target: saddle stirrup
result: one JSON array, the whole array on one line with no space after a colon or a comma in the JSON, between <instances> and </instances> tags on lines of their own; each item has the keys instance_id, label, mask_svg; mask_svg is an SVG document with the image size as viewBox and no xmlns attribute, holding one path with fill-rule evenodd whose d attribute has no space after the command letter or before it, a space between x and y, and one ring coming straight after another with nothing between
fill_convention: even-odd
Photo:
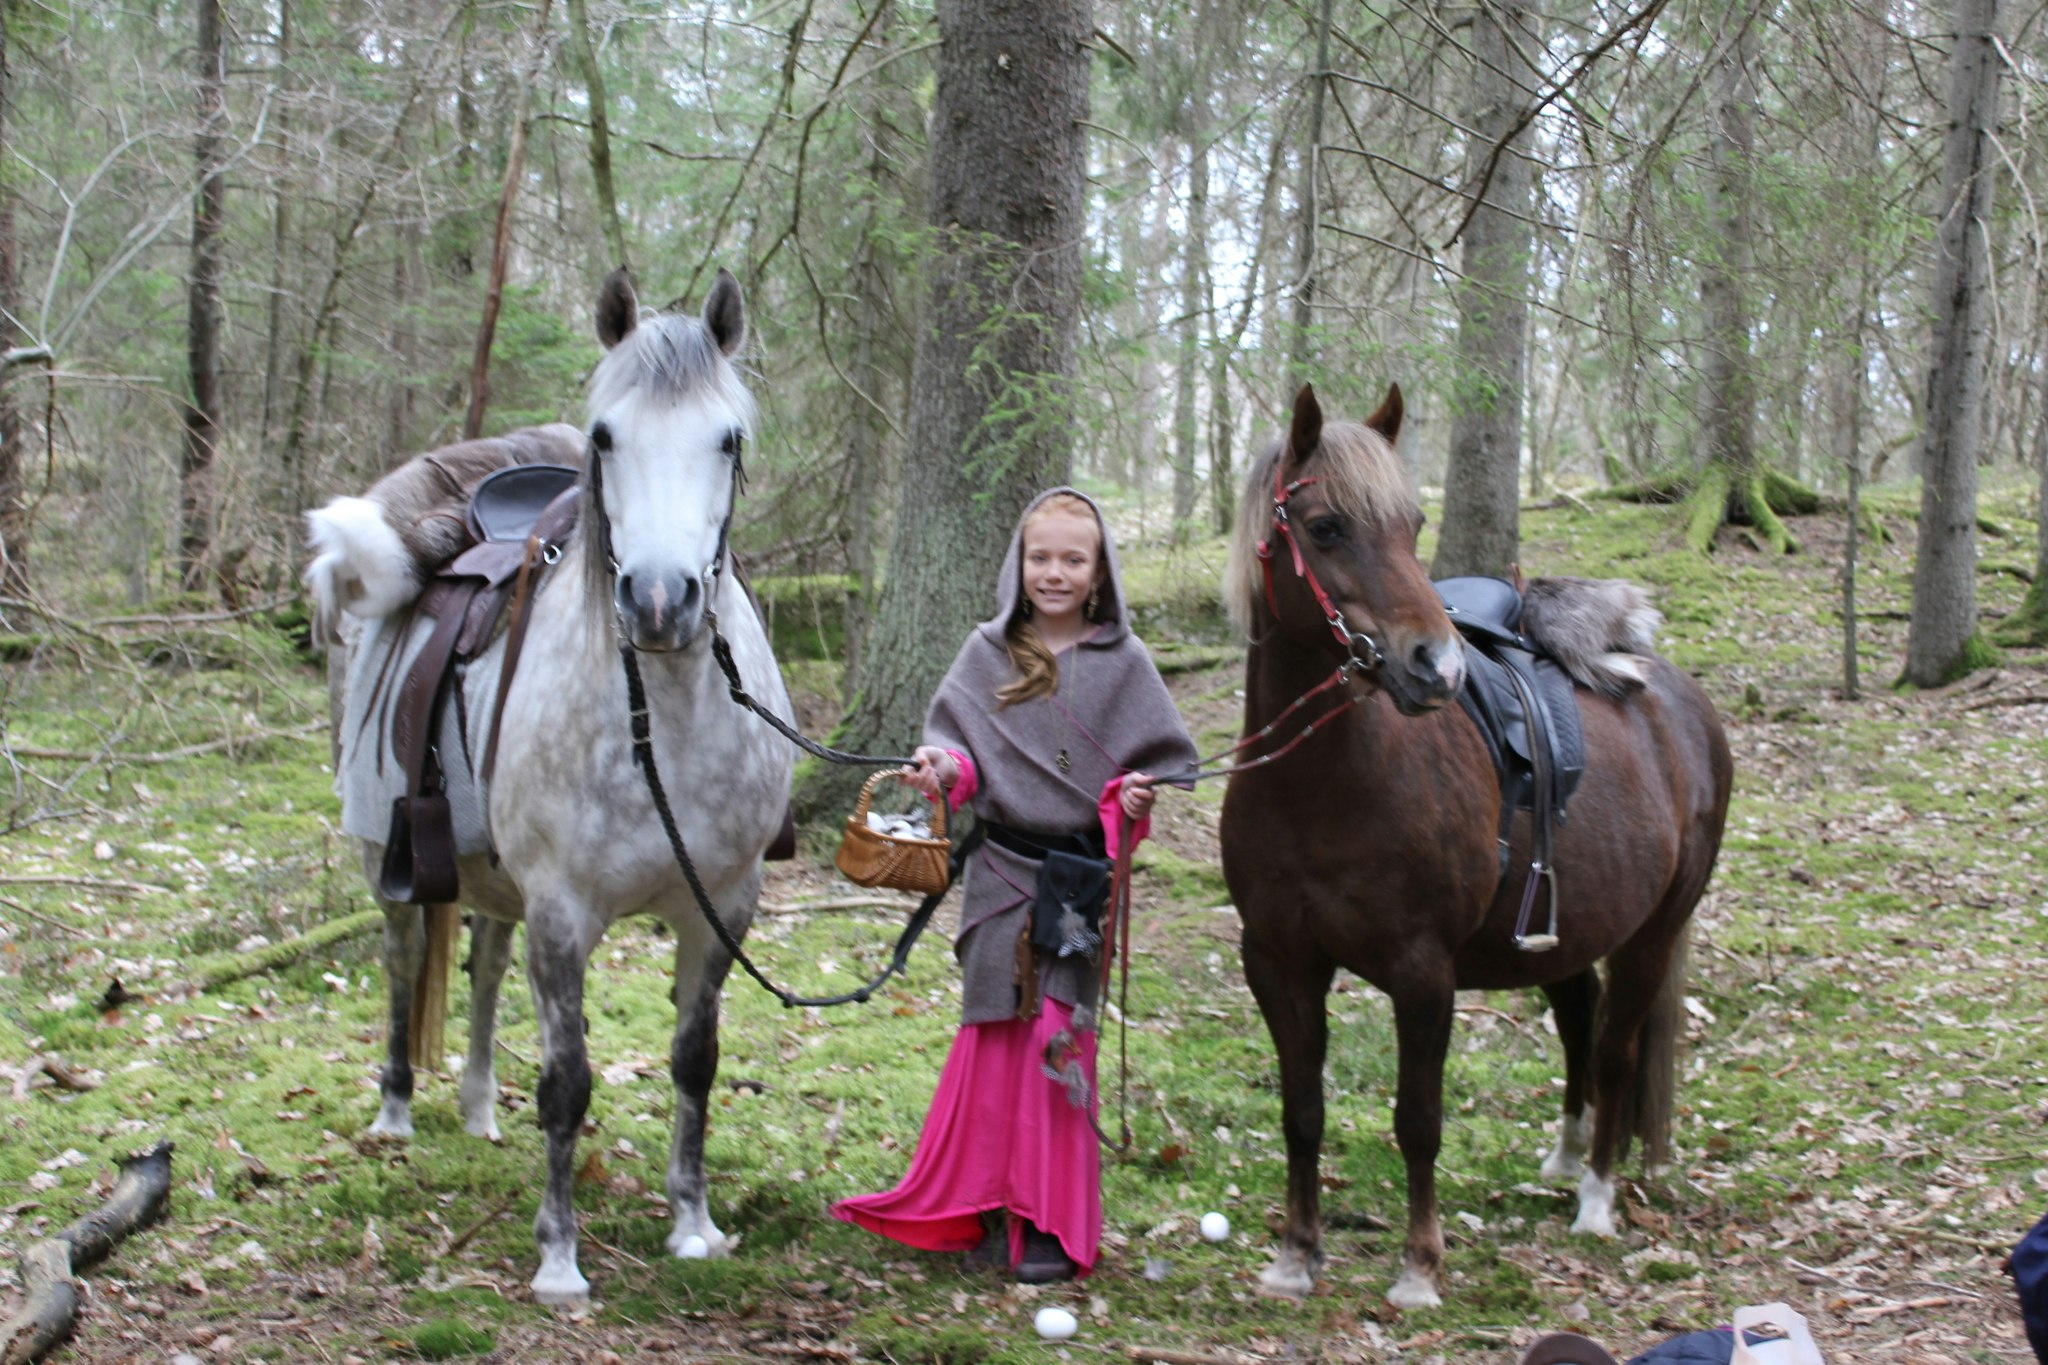
<instances>
[{"instance_id":1,"label":"saddle stirrup","mask_svg":"<svg viewBox=\"0 0 2048 1365\"><path fill-rule=\"evenodd\" d=\"M1559 944L1557 915L1558 911L1555 870L1541 861L1530 863L1529 879L1525 886L1514 941L1517 948L1526 952L1545 952L1555 949ZM1547 890L1548 912L1547 932L1539 934L1526 934L1530 914L1539 885Z\"/></svg>"}]
</instances>

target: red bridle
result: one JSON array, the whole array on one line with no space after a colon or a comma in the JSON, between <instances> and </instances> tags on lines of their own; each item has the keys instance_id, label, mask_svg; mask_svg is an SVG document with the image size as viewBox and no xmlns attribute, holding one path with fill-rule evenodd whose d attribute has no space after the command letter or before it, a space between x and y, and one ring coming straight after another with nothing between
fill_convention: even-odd
<instances>
[{"instance_id":1,"label":"red bridle","mask_svg":"<svg viewBox=\"0 0 2048 1365\"><path fill-rule=\"evenodd\" d=\"M1296 574L1307 583L1336 639L1349 655L1345 668L1366 672L1377 670L1384 661L1383 653L1371 635L1350 629L1343 615L1308 565L1293 532L1286 505L1297 490L1319 481L1313 476L1282 485L1280 464L1276 462L1273 504L1273 528L1288 544ZM1270 537L1257 542L1256 553L1263 566L1266 601L1277 620L1279 614L1273 588L1273 548Z\"/></svg>"}]
</instances>

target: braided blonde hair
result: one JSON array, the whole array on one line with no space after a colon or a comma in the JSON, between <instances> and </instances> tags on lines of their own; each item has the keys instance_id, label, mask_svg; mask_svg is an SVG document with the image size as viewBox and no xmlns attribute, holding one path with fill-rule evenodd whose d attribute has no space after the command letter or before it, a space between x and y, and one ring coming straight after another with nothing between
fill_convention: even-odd
<instances>
[{"instance_id":1,"label":"braided blonde hair","mask_svg":"<svg viewBox=\"0 0 2048 1365\"><path fill-rule=\"evenodd\" d=\"M1056 693L1059 681L1057 660L1032 621L1021 585L1023 540L1031 525L1047 515L1060 514L1084 517L1097 527L1097 585L1106 577L1107 567L1099 519L1094 506L1079 496L1068 492L1051 495L1031 511L1019 533L1020 604L1013 612L1005 631L1006 649L1020 676L995 692L1002 707Z\"/></svg>"}]
</instances>

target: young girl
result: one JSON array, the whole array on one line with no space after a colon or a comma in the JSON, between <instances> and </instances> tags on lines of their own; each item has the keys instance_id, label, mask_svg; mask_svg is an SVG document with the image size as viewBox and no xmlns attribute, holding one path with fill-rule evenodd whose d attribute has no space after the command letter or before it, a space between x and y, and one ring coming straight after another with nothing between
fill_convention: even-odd
<instances>
[{"instance_id":1,"label":"young girl","mask_svg":"<svg viewBox=\"0 0 2048 1365\"><path fill-rule=\"evenodd\" d=\"M947 1059L909 1171L896 1189L835 1204L835 1216L917 1248L968 1251L970 1265L1009 1265L1023 1282L1045 1282L1088 1273L1096 1259L1101 1226L1100 1156L1093 1127L1097 956L1035 953L1028 940L1040 864L1050 850L1114 859L1123 816L1135 821L1133 842L1149 828L1153 775L1183 770L1195 757L1193 744L1146 649L1128 629L1114 545L1096 504L1071 488L1043 493L1025 510L999 577L997 614L971 633L933 698L922 744L900 780L958 808L970 803L988 838L968 863L956 954L963 968L963 1024ZM1066 1062L1078 1055L1080 1082Z\"/></svg>"}]
</instances>

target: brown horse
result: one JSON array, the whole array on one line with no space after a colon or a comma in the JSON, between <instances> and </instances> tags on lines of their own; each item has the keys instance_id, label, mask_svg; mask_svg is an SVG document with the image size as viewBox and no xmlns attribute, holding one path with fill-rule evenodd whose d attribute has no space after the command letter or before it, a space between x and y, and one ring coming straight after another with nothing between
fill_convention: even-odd
<instances>
[{"instance_id":1,"label":"brown horse","mask_svg":"<svg viewBox=\"0 0 2048 1365\"><path fill-rule=\"evenodd\" d=\"M1464 679L1463 649L1414 551L1422 518L1391 449L1403 411L1397 387L1365 425L1325 421L1310 388L1296 399L1290 434L1253 467L1232 543L1228 590L1235 618L1249 634L1245 735L1255 735L1349 660L1346 681L1324 699L1361 694L1289 756L1233 777L1221 816L1223 867L1243 924L1244 971L1278 1049L1289 1173L1285 1241L1261 1281L1272 1292L1305 1295L1321 1265L1318 1159L1324 1120L1325 996L1340 965L1390 996L1400 1047L1395 1132L1406 1167L1409 1221L1402 1272L1387 1297L1400 1307L1437 1305L1444 1248L1433 1180L1442 1127L1441 1087L1457 989L1541 988L1552 1006L1567 1065L1562 1134L1542 1173L1581 1177L1575 1232L1614 1235L1614 1166L1638 1136L1652 1165L1666 1157L1688 923L1716 859L1730 793L1731 757L1711 703L1690 677L1647 653L1645 621L1598 622L1607 632L1577 660L1586 767L1555 848L1561 943L1547 952L1519 951L1513 937L1530 848L1527 817L1517 815L1506 876L1498 855L1501 792L1482 736L1454 699ZM1608 596L1641 597L1625 585L1584 585L1588 608L1557 634L1581 636ZM1327 708L1319 702L1283 724L1273 743ZM1550 584L1569 600L1575 579Z\"/></svg>"}]
</instances>

